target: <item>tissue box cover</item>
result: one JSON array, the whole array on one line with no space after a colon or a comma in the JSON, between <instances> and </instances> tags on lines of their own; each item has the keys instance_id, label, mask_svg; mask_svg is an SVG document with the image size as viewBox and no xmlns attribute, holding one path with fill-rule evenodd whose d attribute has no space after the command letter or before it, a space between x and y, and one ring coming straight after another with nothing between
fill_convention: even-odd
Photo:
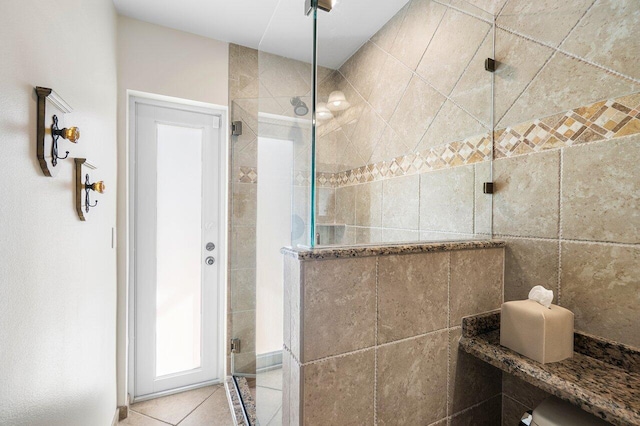
<instances>
[{"instance_id":1,"label":"tissue box cover","mask_svg":"<svg viewBox=\"0 0 640 426\"><path fill-rule=\"evenodd\" d=\"M505 302L501 309L500 344L538 362L545 363L557 362L572 357L573 353L574 333L574 316L571 311L553 304L549 309L532 300Z\"/></svg>"}]
</instances>

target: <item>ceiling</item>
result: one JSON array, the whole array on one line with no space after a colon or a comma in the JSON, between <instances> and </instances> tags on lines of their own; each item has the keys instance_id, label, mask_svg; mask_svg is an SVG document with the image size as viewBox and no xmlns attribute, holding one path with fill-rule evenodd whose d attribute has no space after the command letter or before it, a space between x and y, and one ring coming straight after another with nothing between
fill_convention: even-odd
<instances>
[{"instance_id":1,"label":"ceiling","mask_svg":"<svg viewBox=\"0 0 640 426\"><path fill-rule=\"evenodd\" d=\"M312 55L312 20L304 15L304 0L113 0L120 14L140 20L215 39L238 44L310 63ZM320 65L336 69L343 63L366 41L406 4L408 0L334 0L334 8L331 13L320 12L318 21L319 43L318 61Z\"/></svg>"}]
</instances>

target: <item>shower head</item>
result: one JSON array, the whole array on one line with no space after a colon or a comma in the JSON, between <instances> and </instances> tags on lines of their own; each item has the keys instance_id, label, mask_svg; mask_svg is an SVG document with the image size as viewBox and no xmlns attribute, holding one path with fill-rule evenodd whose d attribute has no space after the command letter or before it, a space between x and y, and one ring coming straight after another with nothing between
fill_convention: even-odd
<instances>
[{"instance_id":1,"label":"shower head","mask_svg":"<svg viewBox=\"0 0 640 426\"><path fill-rule=\"evenodd\" d=\"M294 108L294 113L298 116L304 116L308 114L309 110L309 109L305 102L304 102L299 98L301 97L295 97L291 98L290 102Z\"/></svg>"}]
</instances>

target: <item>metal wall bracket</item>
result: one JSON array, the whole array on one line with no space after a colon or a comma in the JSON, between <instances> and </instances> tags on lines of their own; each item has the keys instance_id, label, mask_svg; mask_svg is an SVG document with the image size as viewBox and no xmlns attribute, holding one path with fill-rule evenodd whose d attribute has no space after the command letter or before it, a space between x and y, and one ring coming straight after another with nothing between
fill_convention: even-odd
<instances>
[{"instance_id":1,"label":"metal wall bracket","mask_svg":"<svg viewBox=\"0 0 640 426\"><path fill-rule=\"evenodd\" d=\"M304 13L305 11L305 16L309 16L313 10L313 6L317 4L317 8L327 12L331 12L333 4L333 0L305 0L305 6Z\"/></svg>"},{"instance_id":2,"label":"metal wall bracket","mask_svg":"<svg viewBox=\"0 0 640 426\"><path fill-rule=\"evenodd\" d=\"M230 352L233 353L239 353L241 350L241 342L239 338L232 338L230 342Z\"/></svg>"},{"instance_id":3,"label":"metal wall bracket","mask_svg":"<svg viewBox=\"0 0 640 426\"><path fill-rule=\"evenodd\" d=\"M485 70L491 72L495 72L496 68L496 61L492 58L487 58L485 61Z\"/></svg>"},{"instance_id":4,"label":"metal wall bracket","mask_svg":"<svg viewBox=\"0 0 640 426\"><path fill-rule=\"evenodd\" d=\"M494 183L492 182L484 182L483 187L483 192L486 194L493 194L494 192Z\"/></svg>"},{"instance_id":5,"label":"metal wall bracket","mask_svg":"<svg viewBox=\"0 0 640 426\"><path fill-rule=\"evenodd\" d=\"M231 132L233 136L239 136L243 134L243 126L242 121L233 121L231 125Z\"/></svg>"}]
</instances>

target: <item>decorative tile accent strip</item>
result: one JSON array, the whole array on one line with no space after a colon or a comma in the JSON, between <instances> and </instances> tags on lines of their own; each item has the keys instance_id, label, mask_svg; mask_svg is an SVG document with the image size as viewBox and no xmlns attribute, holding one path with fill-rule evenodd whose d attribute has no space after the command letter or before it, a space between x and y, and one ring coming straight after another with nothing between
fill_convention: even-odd
<instances>
[{"instance_id":1,"label":"decorative tile accent strip","mask_svg":"<svg viewBox=\"0 0 640 426\"><path fill-rule=\"evenodd\" d=\"M389 161L383 161L336 174L337 187L358 184L386 179L394 177L413 175L451 167L467 165L490 160L492 154L490 134L484 134L468 138L462 141L454 142L432 148L425 151L397 157Z\"/></svg>"},{"instance_id":2,"label":"decorative tile accent strip","mask_svg":"<svg viewBox=\"0 0 640 426\"><path fill-rule=\"evenodd\" d=\"M257 167L239 167L238 182L241 183L253 183L253 184L257 183Z\"/></svg>"},{"instance_id":3,"label":"decorative tile accent strip","mask_svg":"<svg viewBox=\"0 0 640 426\"><path fill-rule=\"evenodd\" d=\"M509 157L565 147L582 143L606 140L640 133L640 93L611 100L599 102L541 119L537 119L495 131L494 158Z\"/></svg>"},{"instance_id":4,"label":"decorative tile accent strip","mask_svg":"<svg viewBox=\"0 0 640 426\"><path fill-rule=\"evenodd\" d=\"M615 99L603 101L544 118L532 120L499 130L494 131L495 144L493 148L490 134L484 134L438 146L422 152L414 153L336 173L321 172L317 174L317 187L334 188L382 180L395 177L424 173L441 169L472 164L499 158L510 157L566 147L583 143L607 140L640 133L640 92ZM238 181L244 183L257 183L257 168L241 167ZM309 171L295 171L295 185L309 185Z\"/></svg>"}]
</instances>

